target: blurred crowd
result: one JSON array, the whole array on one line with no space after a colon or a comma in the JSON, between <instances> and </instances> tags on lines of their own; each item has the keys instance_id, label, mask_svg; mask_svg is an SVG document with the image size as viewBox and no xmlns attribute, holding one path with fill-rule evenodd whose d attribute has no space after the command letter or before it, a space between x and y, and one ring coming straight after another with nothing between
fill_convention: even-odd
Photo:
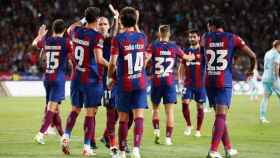
<instances>
[{"instance_id":1,"label":"blurred crowd","mask_svg":"<svg viewBox=\"0 0 280 158\"><path fill-rule=\"evenodd\" d=\"M219 0L155 0L151 1L137 0L71 0L67 1L63 0L1 0L0 11L1 18L0 23L0 76L13 74L14 78L18 76L25 76L40 80L43 70L39 58L40 51L31 47L32 40L36 36L38 27L43 23L50 27L52 21L57 18L64 18L69 25L82 17L83 10L89 6L97 6L101 8L104 15L111 18L112 16L108 8L108 4L112 3L115 8L120 9L126 6L132 6L140 10L140 27L148 36L150 41L156 37L158 25L162 23L171 25L173 34L172 38L183 47L187 45L186 35L185 33L188 28L194 27L198 27L202 32L206 31L206 23L207 17L214 15L219 15L225 18L226 25L225 30L233 32L241 36L246 42L257 54L259 61L259 69L262 70L262 59L265 53L271 46L273 40L279 38L280 33L279 31L280 1L276 0ZM242 58L237 60L239 64L235 66L237 74L241 74L248 61Z\"/></svg>"}]
</instances>

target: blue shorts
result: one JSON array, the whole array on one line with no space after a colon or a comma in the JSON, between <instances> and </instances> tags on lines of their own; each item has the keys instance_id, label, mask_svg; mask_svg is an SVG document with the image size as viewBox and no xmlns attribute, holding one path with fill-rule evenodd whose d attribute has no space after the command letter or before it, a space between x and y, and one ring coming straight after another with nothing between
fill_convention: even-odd
<instances>
[{"instance_id":1,"label":"blue shorts","mask_svg":"<svg viewBox=\"0 0 280 158\"><path fill-rule=\"evenodd\" d=\"M118 92L116 96L117 110L120 112L128 112L133 110L134 109L144 109L148 108L147 99L147 94L146 89L144 90L135 90L130 92L126 92L118 90L116 91Z\"/></svg>"},{"instance_id":2,"label":"blue shorts","mask_svg":"<svg viewBox=\"0 0 280 158\"><path fill-rule=\"evenodd\" d=\"M159 105L161 101L162 98L163 100L163 104L173 104L177 102L176 93L176 89L175 85L170 86L164 85L162 86L154 87L153 85L151 88L151 100L154 105Z\"/></svg>"},{"instance_id":3,"label":"blue shorts","mask_svg":"<svg viewBox=\"0 0 280 158\"><path fill-rule=\"evenodd\" d=\"M43 83L45 88L46 94L46 103L47 105L49 101L57 102L58 103L65 99L65 81L44 81Z\"/></svg>"},{"instance_id":4,"label":"blue shorts","mask_svg":"<svg viewBox=\"0 0 280 158\"><path fill-rule=\"evenodd\" d=\"M225 106L230 107L231 103L232 91L232 87L216 88L215 88L210 87L206 89L210 107L220 106L227 105Z\"/></svg>"},{"instance_id":5,"label":"blue shorts","mask_svg":"<svg viewBox=\"0 0 280 158\"><path fill-rule=\"evenodd\" d=\"M112 90L106 90L104 91L103 100L103 106L110 108L116 108L116 95L117 91L116 87L113 87Z\"/></svg>"},{"instance_id":6,"label":"blue shorts","mask_svg":"<svg viewBox=\"0 0 280 158\"><path fill-rule=\"evenodd\" d=\"M182 92L183 96L182 99L184 100L188 99L193 100L193 99L198 103L205 103L206 99L206 92L205 88L198 88L200 89L196 88L188 87L184 87L183 91Z\"/></svg>"},{"instance_id":7,"label":"blue shorts","mask_svg":"<svg viewBox=\"0 0 280 158\"><path fill-rule=\"evenodd\" d=\"M83 106L87 108L92 107L97 107L101 105L101 101L103 94L103 84L101 83L94 83L82 84L76 81L72 81L71 84L71 89L70 93L71 97L71 101L72 105L78 107L78 108L82 108Z\"/></svg>"}]
</instances>

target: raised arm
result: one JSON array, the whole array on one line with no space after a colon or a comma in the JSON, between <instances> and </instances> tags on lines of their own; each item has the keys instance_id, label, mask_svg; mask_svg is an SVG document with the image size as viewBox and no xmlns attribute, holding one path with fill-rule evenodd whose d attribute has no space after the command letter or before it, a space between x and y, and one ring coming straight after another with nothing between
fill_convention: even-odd
<instances>
[{"instance_id":1,"label":"raised arm","mask_svg":"<svg viewBox=\"0 0 280 158\"><path fill-rule=\"evenodd\" d=\"M103 46L104 40L102 36L100 35L99 34L96 38L96 45L94 47L94 54L96 59L96 63L100 64L106 67L108 67L108 62L105 58L104 60L103 53Z\"/></svg>"},{"instance_id":2,"label":"raised arm","mask_svg":"<svg viewBox=\"0 0 280 158\"><path fill-rule=\"evenodd\" d=\"M140 14L139 10L136 10L137 20L135 26L136 27L134 27L136 32L141 32L139 28L138 22L139 24L139 18Z\"/></svg>"},{"instance_id":3,"label":"raised arm","mask_svg":"<svg viewBox=\"0 0 280 158\"><path fill-rule=\"evenodd\" d=\"M46 25L44 24L42 25L41 25L38 31L38 33L35 39L33 40L32 45L32 46L37 47L41 47L39 43L42 42L43 37L44 38L48 31L46 28Z\"/></svg>"},{"instance_id":4,"label":"raised arm","mask_svg":"<svg viewBox=\"0 0 280 158\"><path fill-rule=\"evenodd\" d=\"M119 31L119 14L118 10L114 9L114 7L110 4L109 3L109 8L113 14L114 15L112 27L110 34L111 38L112 37L116 36Z\"/></svg>"}]
</instances>

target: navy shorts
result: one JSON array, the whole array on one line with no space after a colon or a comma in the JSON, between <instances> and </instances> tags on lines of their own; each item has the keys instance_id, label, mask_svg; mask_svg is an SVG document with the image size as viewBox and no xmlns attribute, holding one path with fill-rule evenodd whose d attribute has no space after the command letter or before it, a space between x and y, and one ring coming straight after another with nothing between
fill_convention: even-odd
<instances>
[{"instance_id":1,"label":"navy shorts","mask_svg":"<svg viewBox=\"0 0 280 158\"><path fill-rule=\"evenodd\" d=\"M103 100L103 104L105 107L112 108L116 108L116 98L117 90L115 85L112 89L113 90L106 90L104 91Z\"/></svg>"},{"instance_id":2,"label":"navy shorts","mask_svg":"<svg viewBox=\"0 0 280 158\"><path fill-rule=\"evenodd\" d=\"M232 87L216 88L211 87L213 88L207 88L207 94L209 102L210 107L220 106L224 106L224 105L228 107L230 107L231 103L232 93Z\"/></svg>"},{"instance_id":3,"label":"navy shorts","mask_svg":"<svg viewBox=\"0 0 280 158\"><path fill-rule=\"evenodd\" d=\"M118 92L116 96L117 110L120 112L128 112L135 109L144 109L148 108L147 99L147 94L146 89L142 90L134 90L130 92L126 92L118 90L116 91Z\"/></svg>"},{"instance_id":4,"label":"navy shorts","mask_svg":"<svg viewBox=\"0 0 280 158\"><path fill-rule=\"evenodd\" d=\"M46 103L47 105L49 101L57 102L58 103L65 99L65 81L44 81L43 83L45 88L46 94Z\"/></svg>"},{"instance_id":5,"label":"navy shorts","mask_svg":"<svg viewBox=\"0 0 280 158\"><path fill-rule=\"evenodd\" d=\"M198 103L205 103L206 99L206 92L205 88L199 88L185 87L182 92L183 96L182 98L183 100L188 99L193 100L193 99Z\"/></svg>"},{"instance_id":6,"label":"navy shorts","mask_svg":"<svg viewBox=\"0 0 280 158\"><path fill-rule=\"evenodd\" d=\"M177 102L176 92L176 88L175 85L170 86L164 85L162 86L154 87L153 85L151 88L151 100L153 104L158 105L160 104L161 100L162 98L163 100L163 104L173 104Z\"/></svg>"},{"instance_id":7,"label":"navy shorts","mask_svg":"<svg viewBox=\"0 0 280 158\"><path fill-rule=\"evenodd\" d=\"M76 81L72 81L71 84L71 89L70 93L71 97L71 101L72 105L77 107L80 108L84 107L88 108L93 107L97 107L101 105L101 102L103 94L103 84L101 83L95 83L81 84L80 82Z\"/></svg>"}]
</instances>

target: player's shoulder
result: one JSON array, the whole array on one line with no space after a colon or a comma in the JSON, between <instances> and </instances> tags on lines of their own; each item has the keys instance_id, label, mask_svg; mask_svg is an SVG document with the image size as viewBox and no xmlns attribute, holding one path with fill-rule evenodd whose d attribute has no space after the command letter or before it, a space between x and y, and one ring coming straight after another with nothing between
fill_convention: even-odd
<instances>
[{"instance_id":1,"label":"player's shoulder","mask_svg":"<svg viewBox=\"0 0 280 158\"><path fill-rule=\"evenodd\" d=\"M146 34L145 33L140 31L141 32L134 32L135 34L139 36L144 37L146 38Z\"/></svg>"}]
</instances>

